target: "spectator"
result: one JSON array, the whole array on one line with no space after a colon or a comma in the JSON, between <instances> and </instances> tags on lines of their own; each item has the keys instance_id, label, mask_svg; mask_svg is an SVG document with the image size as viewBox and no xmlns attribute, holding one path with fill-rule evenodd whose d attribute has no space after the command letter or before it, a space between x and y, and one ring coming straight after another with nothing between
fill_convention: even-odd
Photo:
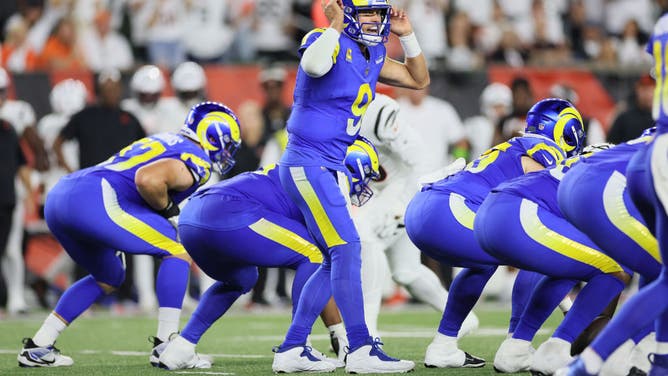
<instances>
[{"instance_id":1,"label":"spectator","mask_svg":"<svg viewBox=\"0 0 668 376\"><path fill-rule=\"evenodd\" d=\"M82 34L80 44L86 64L89 68L95 72L99 72L106 69L117 69L123 71L130 69L134 63L131 47L125 37L111 28L111 13L106 10L101 10L95 15L93 27L86 28Z\"/></svg>"},{"instance_id":2,"label":"spectator","mask_svg":"<svg viewBox=\"0 0 668 376\"><path fill-rule=\"evenodd\" d=\"M491 147L496 127L499 120L509 114L512 109L512 94L510 88L503 84L499 83L492 83L485 87L480 96L480 115L469 118L464 121L464 127L468 136L468 139L471 144L471 159L475 158Z\"/></svg>"},{"instance_id":3,"label":"spectator","mask_svg":"<svg viewBox=\"0 0 668 376\"><path fill-rule=\"evenodd\" d=\"M264 147L264 129L262 109L257 102L250 100L241 104L237 113L243 126L243 135L242 146L237 153L235 157L236 162L229 174L231 177L244 172L256 170L259 166L260 161Z\"/></svg>"},{"instance_id":4,"label":"spectator","mask_svg":"<svg viewBox=\"0 0 668 376\"><path fill-rule=\"evenodd\" d=\"M400 9L405 9L413 21L413 26L415 34L419 41L423 52L431 67L442 62L448 53L447 28L446 29L445 17L449 7L447 0L404 0L398 5L392 4Z\"/></svg>"},{"instance_id":5,"label":"spectator","mask_svg":"<svg viewBox=\"0 0 668 376\"><path fill-rule=\"evenodd\" d=\"M616 144L628 141L640 136L644 130L654 125L652 114L653 96L655 84L654 80L648 75L642 75L636 82L634 86L634 95L628 109L622 112L615 118L607 136L607 141Z\"/></svg>"},{"instance_id":6,"label":"spectator","mask_svg":"<svg viewBox=\"0 0 668 376\"><path fill-rule=\"evenodd\" d=\"M5 39L2 45L1 55L2 59L2 66L13 72L22 72L31 71L35 69L37 65L37 55L27 41L27 33L28 31L26 22L21 18L14 18L5 26Z\"/></svg>"},{"instance_id":7,"label":"spectator","mask_svg":"<svg viewBox=\"0 0 668 376\"><path fill-rule=\"evenodd\" d=\"M497 125L493 145L498 144L518 135L523 132L526 126L525 120L528 111L534 102L534 95L529 81L525 78L521 77L517 77L511 82L512 100L513 108L511 113L501 119Z\"/></svg>"},{"instance_id":8,"label":"spectator","mask_svg":"<svg viewBox=\"0 0 668 376\"><path fill-rule=\"evenodd\" d=\"M81 81L73 79L67 79L60 82L54 86L50 93L49 99L52 110L52 112L41 118L37 126L40 137L43 139L48 151L50 164L50 168L42 176L44 184L45 197L48 192L62 176L66 175L68 172L58 165L57 159L52 147L58 134L69 121L72 115L80 111L86 106L88 94L85 86ZM77 141L71 141L63 145L63 153L68 165L73 169L78 169L78 151L79 147Z\"/></svg>"},{"instance_id":9,"label":"spectator","mask_svg":"<svg viewBox=\"0 0 668 376\"><path fill-rule=\"evenodd\" d=\"M465 71L479 68L482 62L481 57L472 48L473 43L471 26L467 14L461 12L454 15L451 19L449 25L449 30L448 34L450 43L450 49L447 55L447 63L448 67L454 70L461 70Z\"/></svg>"},{"instance_id":10,"label":"spectator","mask_svg":"<svg viewBox=\"0 0 668 376\"><path fill-rule=\"evenodd\" d=\"M625 26L621 38L617 47L617 51L618 61L621 66L626 66L651 65L652 59L650 55L645 50L645 46L647 42L647 37L641 33L637 21L633 20L629 20Z\"/></svg>"},{"instance_id":11,"label":"spectator","mask_svg":"<svg viewBox=\"0 0 668 376\"><path fill-rule=\"evenodd\" d=\"M0 168L0 258L4 261L10 256L5 254L9 246L9 238L12 228L18 226L22 228L22 218L14 216L17 197L15 189L15 177L19 177L27 192L32 192L30 181L30 170L27 166L25 158L19 144L19 139L12 125L5 120L0 120L0 156L3 162ZM10 297L11 291L5 283L3 269L10 271L7 275L19 274L23 278L23 265L21 262L21 270L10 268L0 268L0 307L6 306L9 313L18 313L27 310L24 300L23 307L16 306L17 302L12 302ZM24 282L21 277L20 283L22 288ZM17 219L21 224L14 223Z\"/></svg>"},{"instance_id":12,"label":"spectator","mask_svg":"<svg viewBox=\"0 0 668 376\"><path fill-rule=\"evenodd\" d=\"M146 133L149 135L162 132L165 125L163 123L158 104L165 88L165 80L161 71L156 65L144 65L137 70L133 75L130 82L130 88L132 97L121 101L121 108L133 114L140 122Z\"/></svg>"},{"instance_id":13,"label":"spectator","mask_svg":"<svg viewBox=\"0 0 668 376\"><path fill-rule=\"evenodd\" d=\"M146 43L149 62L164 68L171 70L186 60L185 48L182 41L184 33L186 10L186 3L180 0L145 0L142 10L141 15L146 34Z\"/></svg>"},{"instance_id":14,"label":"spectator","mask_svg":"<svg viewBox=\"0 0 668 376\"><path fill-rule=\"evenodd\" d=\"M54 26L62 16L62 10L54 7L47 7L45 10L44 0L18 0L18 13L14 14L7 20L7 24L11 24L17 19L24 21L28 29L26 38L29 46L38 54L41 52Z\"/></svg>"},{"instance_id":15,"label":"spectator","mask_svg":"<svg viewBox=\"0 0 668 376\"><path fill-rule=\"evenodd\" d=\"M220 62L235 38L235 31L230 12L231 0L198 0L190 2L187 13L184 32L184 42L188 58L201 63L213 62Z\"/></svg>"},{"instance_id":16,"label":"spectator","mask_svg":"<svg viewBox=\"0 0 668 376\"><path fill-rule=\"evenodd\" d=\"M157 131L162 132L176 132L181 125L173 121L173 119L185 119L188 113L193 106L201 102L206 101L206 86L207 82L204 70L198 63L188 61L181 64L175 69L171 76L171 85L176 97L163 97L157 102L155 113L158 119L157 123L159 127ZM214 177L209 181L215 181Z\"/></svg>"},{"instance_id":17,"label":"spectator","mask_svg":"<svg viewBox=\"0 0 668 376\"><path fill-rule=\"evenodd\" d=\"M143 138L146 134L137 118L130 113L120 108L121 89L121 74L116 70L102 71L98 77L98 103L90 105L74 115L56 138L53 146L59 165L69 172L73 171L72 167L67 164L63 152L63 143L68 140L76 140L79 144L79 168L89 167L104 161L116 152L134 141Z\"/></svg>"},{"instance_id":18,"label":"spectator","mask_svg":"<svg viewBox=\"0 0 668 376\"><path fill-rule=\"evenodd\" d=\"M288 61L298 58L293 54L293 37L295 30L293 23L292 5L290 0L264 0L255 2L253 21L253 41L256 51L258 59L263 62Z\"/></svg>"},{"instance_id":19,"label":"spectator","mask_svg":"<svg viewBox=\"0 0 668 376\"><path fill-rule=\"evenodd\" d=\"M52 35L48 40L38 59L38 68L46 70L81 70L87 68L82 52L77 43L77 36L74 22L68 18L63 18L57 25Z\"/></svg>"},{"instance_id":20,"label":"spectator","mask_svg":"<svg viewBox=\"0 0 668 376\"><path fill-rule=\"evenodd\" d=\"M586 133L585 138L585 144L588 145L603 143L606 141L605 131L601 123L597 119L586 116L584 113L581 113L584 127ZM550 96L552 97L564 99L568 101L578 109L579 97L576 91L570 86L563 84L555 84L550 89Z\"/></svg>"},{"instance_id":21,"label":"spectator","mask_svg":"<svg viewBox=\"0 0 668 376\"><path fill-rule=\"evenodd\" d=\"M21 312L27 310L24 287L24 275L23 244L26 212L31 213L36 210L31 196L32 192L24 190L17 180L16 185L16 204L14 208L14 218L7 246L7 251L2 264L6 271L12 271L7 274L8 302L8 309L9 313ZM40 171L45 171L49 166L48 159L42 139L38 135L35 125L35 114L31 105L23 100L11 100L7 98L11 79L5 70L0 67L0 118L12 125L19 138L28 145L29 153L27 157L30 164Z\"/></svg>"},{"instance_id":22,"label":"spectator","mask_svg":"<svg viewBox=\"0 0 668 376\"><path fill-rule=\"evenodd\" d=\"M269 138L275 133L285 128L292 107L283 101L284 85L287 73L283 67L271 67L261 71L259 79L265 99L262 111L264 122L264 128L265 138Z\"/></svg>"},{"instance_id":23,"label":"spectator","mask_svg":"<svg viewBox=\"0 0 668 376\"><path fill-rule=\"evenodd\" d=\"M422 137L422 144L426 155L425 172L434 171L450 163L453 157L467 157L470 147L460 118L454 107L445 100L429 95L428 89L419 90L397 89L399 108L398 120L404 124L410 124Z\"/></svg>"}]
</instances>

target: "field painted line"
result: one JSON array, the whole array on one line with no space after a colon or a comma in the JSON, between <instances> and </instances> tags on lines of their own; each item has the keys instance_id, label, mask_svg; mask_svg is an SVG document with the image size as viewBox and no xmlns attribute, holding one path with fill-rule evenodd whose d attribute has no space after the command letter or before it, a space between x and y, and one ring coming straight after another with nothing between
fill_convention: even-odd
<instances>
[{"instance_id":1,"label":"field painted line","mask_svg":"<svg viewBox=\"0 0 668 376\"><path fill-rule=\"evenodd\" d=\"M96 355L103 354L109 354L119 356L149 356L150 352L115 350L108 351L90 350L85 350L68 352L68 354ZM224 354L220 353L218 354L201 354L214 357L215 358L245 358L250 359L273 358L273 354L269 355L253 354ZM18 354L19 349L0 349L0 354Z\"/></svg>"},{"instance_id":2,"label":"field painted line","mask_svg":"<svg viewBox=\"0 0 668 376\"><path fill-rule=\"evenodd\" d=\"M427 331L422 328L418 328L423 330L393 332L380 331L381 338L431 338L436 334L436 329ZM507 336L507 328L491 328L479 328L472 333L465 336L464 338L489 337ZM272 335L261 335L259 336L236 336L226 337L230 340L237 341L246 341L250 340L259 341L266 341L281 342L284 340L284 336ZM309 336L313 340L329 340L329 334L313 334ZM545 335L552 332L554 328L546 328L538 330L537 335Z\"/></svg>"},{"instance_id":3,"label":"field painted line","mask_svg":"<svg viewBox=\"0 0 668 376\"><path fill-rule=\"evenodd\" d=\"M190 374L211 375L235 375L235 373L221 372L215 372L207 371L209 372L201 371L169 371L170 373L179 374Z\"/></svg>"}]
</instances>

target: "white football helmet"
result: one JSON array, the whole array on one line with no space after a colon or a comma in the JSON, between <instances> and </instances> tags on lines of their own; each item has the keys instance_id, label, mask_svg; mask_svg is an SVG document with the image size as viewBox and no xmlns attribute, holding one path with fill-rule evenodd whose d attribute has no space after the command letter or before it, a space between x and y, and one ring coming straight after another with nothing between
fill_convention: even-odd
<instances>
[{"instance_id":1,"label":"white football helmet","mask_svg":"<svg viewBox=\"0 0 668 376\"><path fill-rule=\"evenodd\" d=\"M502 105L504 109L505 114L509 114L512 109L512 93L509 87L500 83L492 83L485 87L485 88L482 92L480 99L481 113L486 117L494 121L499 120L499 114L495 111L494 107L498 105Z\"/></svg>"},{"instance_id":2,"label":"white football helmet","mask_svg":"<svg viewBox=\"0 0 668 376\"><path fill-rule=\"evenodd\" d=\"M374 100L370 103L361 119L362 123L361 129L361 133L373 143L378 144L386 143L395 139L399 131L399 127L396 120L400 109L397 101L388 96L381 94L376 94Z\"/></svg>"},{"instance_id":3,"label":"white football helmet","mask_svg":"<svg viewBox=\"0 0 668 376\"><path fill-rule=\"evenodd\" d=\"M206 84L206 77L203 69L198 63L188 61L181 64L175 69L170 80L175 91L180 92L190 92L203 90Z\"/></svg>"},{"instance_id":4,"label":"white football helmet","mask_svg":"<svg viewBox=\"0 0 668 376\"><path fill-rule=\"evenodd\" d=\"M131 79L130 86L131 90L135 93L150 94L161 94L165 86L165 81L161 71L156 65L144 65L137 70L133 75Z\"/></svg>"},{"instance_id":5,"label":"white football helmet","mask_svg":"<svg viewBox=\"0 0 668 376\"><path fill-rule=\"evenodd\" d=\"M52 109L55 113L70 116L84 108L86 104L88 95L86 87L81 81L74 79L67 79L57 83L52 89L49 98Z\"/></svg>"}]
</instances>

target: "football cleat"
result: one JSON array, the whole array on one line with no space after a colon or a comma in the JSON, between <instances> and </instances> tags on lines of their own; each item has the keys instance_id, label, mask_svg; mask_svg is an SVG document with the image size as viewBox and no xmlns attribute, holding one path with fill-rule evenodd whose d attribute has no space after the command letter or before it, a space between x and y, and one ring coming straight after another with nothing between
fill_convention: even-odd
<instances>
[{"instance_id":1,"label":"football cleat","mask_svg":"<svg viewBox=\"0 0 668 376\"><path fill-rule=\"evenodd\" d=\"M552 375L560 368L565 367L574 360L573 359L570 354L571 344L563 339L552 337L539 346L533 357L530 368L531 374L535 376L540 375Z\"/></svg>"},{"instance_id":2,"label":"football cleat","mask_svg":"<svg viewBox=\"0 0 668 376\"><path fill-rule=\"evenodd\" d=\"M336 354L338 359L345 364L346 350L348 346L348 341L345 335L342 336L338 335L332 330L330 333L330 338L331 350Z\"/></svg>"},{"instance_id":3,"label":"football cleat","mask_svg":"<svg viewBox=\"0 0 668 376\"><path fill-rule=\"evenodd\" d=\"M332 358L328 357L323 353L312 347L311 348L311 354L323 361L324 361L328 362L332 364L337 368L341 368L345 366L345 362L337 357L336 358Z\"/></svg>"},{"instance_id":4,"label":"football cleat","mask_svg":"<svg viewBox=\"0 0 668 376\"><path fill-rule=\"evenodd\" d=\"M523 340L511 338L508 338L503 341L495 355L494 362L494 371L501 373L515 373L524 371L528 371L531 364L532 357L536 350L531 346L531 342Z\"/></svg>"},{"instance_id":5,"label":"football cleat","mask_svg":"<svg viewBox=\"0 0 668 376\"><path fill-rule=\"evenodd\" d=\"M634 348L631 354L631 362L632 368L629 372L630 375L633 371L634 373L633 368L637 368L635 372L642 372L646 374L649 370L651 366L648 357L651 352L656 348L656 344L655 333L653 332L643 338Z\"/></svg>"},{"instance_id":6,"label":"football cleat","mask_svg":"<svg viewBox=\"0 0 668 376\"><path fill-rule=\"evenodd\" d=\"M664 355L658 356L654 353L651 353L648 357L651 364L651 368L647 376L668 376L668 355Z\"/></svg>"},{"instance_id":7,"label":"football cleat","mask_svg":"<svg viewBox=\"0 0 668 376\"><path fill-rule=\"evenodd\" d=\"M631 368L627 376L647 376L647 372L644 371L639 368L634 366L634 367Z\"/></svg>"},{"instance_id":8,"label":"football cleat","mask_svg":"<svg viewBox=\"0 0 668 376\"><path fill-rule=\"evenodd\" d=\"M161 349L158 355L158 367L170 370L187 369L191 369L195 368L200 369L207 369L212 367L212 359L201 355L195 352L195 346L180 336L177 337L161 345L165 345Z\"/></svg>"},{"instance_id":9,"label":"football cleat","mask_svg":"<svg viewBox=\"0 0 668 376\"><path fill-rule=\"evenodd\" d=\"M610 376L627 376L631 367L631 355L636 343L632 340L627 340L614 351L604 362L600 372L601 375Z\"/></svg>"},{"instance_id":10,"label":"football cleat","mask_svg":"<svg viewBox=\"0 0 668 376\"><path fill-rule=\"evenodd\" d=\"M336 368L335 364L322 360L312 353L312 348L308 346L296 346L285 349L280 349L280 347L275 347L271 350L275 353L272 365L272 370L276 373L314 372L333 372Z\"/></svg>"},{"instance_id":11,"label":"football cleat","mask_svg":"<svg viewBox=\"0 0 668 376\"><path fill-rule=\"evenodd\" d=\"M568 367L559 369L555 372L555 376L594 376L587 371L585 367L584 362L578 356Z\"/></svg>"},{"instance_id":12,"label":"football cleat","mask_svg":"<svg viewBox=\"0 0 668 376\"><path fill-rule=\"evenodd\" d=\"M53 345L42 347L36 345L31 338L23 338L23 347L17 357L19 367L53 367L70 366L74 363L71 357L62 355L59 350Z\"/></svg>"},{"instance_id":13,"label":"football cleat","mask_svg":"<svg viewBox=\"0 0 668 376\"><path fill-rule=\"evenodd\" d=\"M406 373L412 371L415 366L414 362L406 360L400 360L389 356L380 348L383 344L378 338L374 339L370 338L369 343L359 347L353 351L349 352L346 357L346 362L345 371L348 373L364 374L369 373Z\"/></svg>"},{"instance_id":14,"label":"football cleat","mask_svg":"<svg viewBox=\"0 0 668 376\"><path fill-rule=\"evenodd\" d=\"M467 353L461 350L457 347L457 343L454 341L447 343L440 343L434 342L430 343L426 350L424 362L425 367L430 368L479 368L485 366L485 360Z\"/></svg>"}]
</instances>

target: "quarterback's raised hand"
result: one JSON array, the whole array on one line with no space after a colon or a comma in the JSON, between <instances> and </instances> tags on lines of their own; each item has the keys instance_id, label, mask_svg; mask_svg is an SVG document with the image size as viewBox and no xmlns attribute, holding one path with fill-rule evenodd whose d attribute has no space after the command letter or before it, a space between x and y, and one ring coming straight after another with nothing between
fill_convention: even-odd
<instances>
[{"instance_id":1,"label":"quarterback's raised hand","mask_svg":"<svg viewBox=\"0 0 668 376\"><path fill-rule=\"evenodd\" d=\"M341 0L321 0L321 5L326 17L330 22L330 27L335 29L341 32L343 29L344 19L343 4Z\"/></svg>"},{"instance_id":2,"label":"quarterback's raised hand","mask_svg":"<svg viewBox=\"0 0 668 376\"><path fill-rule=\"evenodd\" d=\"M408 35L413 32L412 26L407 14L403 9L399 9L391 8L390 20L391 28L391 32L395 34L399 37Z\"/></svg>"}]
</instances>

